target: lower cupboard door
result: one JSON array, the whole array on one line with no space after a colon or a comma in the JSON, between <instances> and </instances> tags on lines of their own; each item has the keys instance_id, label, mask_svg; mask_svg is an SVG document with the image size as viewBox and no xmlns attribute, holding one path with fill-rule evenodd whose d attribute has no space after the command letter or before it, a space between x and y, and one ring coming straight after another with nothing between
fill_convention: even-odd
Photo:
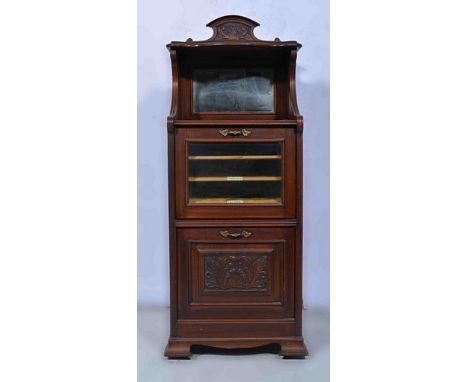
<instances>
[{"instance_id":1,"label":"lower cupboard door","mask_svg":"<svg viewBox=\"0 0 468 382\"><path fill-rule=\"evenodd\" d=\"M294 228L225 227L221 228L179 228L177 232L178 244L177 251L178 283L178 318L183 319L278 318L293 317L294 280Z\"/></svg>"}]
</instances>

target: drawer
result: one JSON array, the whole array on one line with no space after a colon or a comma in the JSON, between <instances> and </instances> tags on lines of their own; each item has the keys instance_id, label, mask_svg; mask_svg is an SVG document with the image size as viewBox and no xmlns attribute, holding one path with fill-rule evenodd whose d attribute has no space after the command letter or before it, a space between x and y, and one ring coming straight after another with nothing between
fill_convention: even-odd
<instances>
[{"instance_id":1,"label":"drawer","mask_svg":"<svg viewBox=\"0 0 468 382\"><path fill-rule=\"evenodd\" d=\"M227 227L217 228L177 228L178 244L177 248L178 282L178 317L183 318L282 318L293 317L294 254L294 227Z\"/></svg>"},{"instance_id":2,"label":"drawer","mask_svg":"<svg viewBox=\"0 0 468 382\"><path fill-rule=\"evenodd\" d=\"M296 194L296 170L295 131L291 128L271 128L229 127L218 127L190 128L177 128L175 135L175 182L176 218L295 218Z\"/></svg>"}]
</instances>

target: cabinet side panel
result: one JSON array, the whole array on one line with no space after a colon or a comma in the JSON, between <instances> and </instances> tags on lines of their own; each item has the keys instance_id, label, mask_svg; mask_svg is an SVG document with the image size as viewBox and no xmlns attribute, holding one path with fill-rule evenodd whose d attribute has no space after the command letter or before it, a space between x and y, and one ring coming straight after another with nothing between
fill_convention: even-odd
<instances>
[{"instance_id":1,"label":"cabinet side panel","mask_svg":"<svg viewBox=\"0 0 468 382\"><path fill-rule=\"evenodd\" d=\"M174 145L175 139L174 137L175 131L173 127L172 121L168 121L167 137L168 149L168 196L169 204L168 208L169 214L169 252L170 274L170 310L171 336L174 336L176 331L177 309L177 267L176 244L175 213L174 178Z\"/></svg>"},{"instance_id":2,"label":"cabinet side panel","mask_svg":"<svg viewBox=\"0 0 468 382\"><path fill-rule=\"evenodd\" d=\"M303 214L303 183L302 179L303 167L303 141L302 126L296 132L296 166L297 178L296 213L297 219L295 245L295 301L296 335L302 335L302 311L303 307L302 292L302 274L303 262L302 258ZM302 119L299 123L302 125Z\"/></svg>"}]
</instances>

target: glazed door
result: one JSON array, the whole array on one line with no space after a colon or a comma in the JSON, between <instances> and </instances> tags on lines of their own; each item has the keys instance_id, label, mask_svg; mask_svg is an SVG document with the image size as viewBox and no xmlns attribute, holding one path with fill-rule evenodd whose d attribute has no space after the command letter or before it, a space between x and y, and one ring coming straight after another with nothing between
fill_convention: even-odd
<instances>
[{"instance_id":1,"label":"glazed door","mask_svg":"<svg viewBox=\"0 0 468 382\"><path fill-rule=\"evenodd\" d=\"M285 128L261 128L235 127L221 128L185 128L176 130L176 214L178 218L291 218L295 216L295 153L294 130Z\"/></svg>"}]
</instances>

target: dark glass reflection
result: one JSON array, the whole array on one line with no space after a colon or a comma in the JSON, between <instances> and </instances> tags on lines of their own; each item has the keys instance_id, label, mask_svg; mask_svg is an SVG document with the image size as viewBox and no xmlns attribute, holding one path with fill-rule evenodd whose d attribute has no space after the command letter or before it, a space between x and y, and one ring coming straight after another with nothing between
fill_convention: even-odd
<instances>
[{"instance_id":1,"label":"dark glass reflection","mask_svg":"<svg viewBox=\"0 0 468 382\"><path fill-rule=\"evenodd\" d=\"M273 68L236 68L234 69L194 69L193 74L193 112L274 112L274 95Z\"/></svg>"},{"instance_id":2,"label":"dark glass reflection","mask_svg":"<svg viewBox=\"0 0 468 382\"><path fill-rule=\"evenodd\" d=\"M257 142L223 143L190 142L189 147L188 168L189 199L193 203L281 203L282 178L281 142Z\"/></svg>"}]
</instances>

